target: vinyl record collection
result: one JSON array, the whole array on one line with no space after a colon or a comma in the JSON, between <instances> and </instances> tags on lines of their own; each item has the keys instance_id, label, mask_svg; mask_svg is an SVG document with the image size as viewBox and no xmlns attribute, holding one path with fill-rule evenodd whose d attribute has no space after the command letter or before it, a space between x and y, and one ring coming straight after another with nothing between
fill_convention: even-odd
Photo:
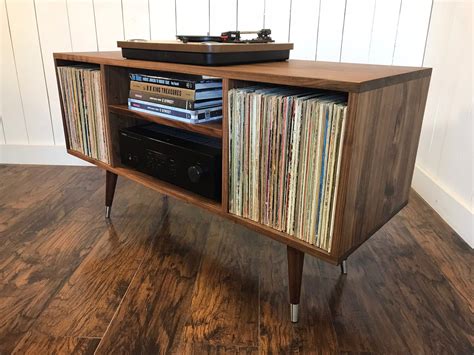
<instances>
[{"instance_id":1,"label":"vinyl record collection","mask_svg":"<svg viewBox=\"0 0 474 355\"><path fill-rule=\"evenodd\" d=\"M173 74L169 77L165 76L143 75L145 74L132 73L130 76L130 91L128 103L129 109L160 116L166 118L191 123L201 123L218 120L222 119L222 81L221 79L197 75Z\"/></svg>"},{"instance_id":2,"label":"vinyl record collection","mask_svg":"<svg viewBox=\"0 0 474 355\"><path fill-rule=\"evenodd\" d=\"M69 144L71 149L82 153L92 158L108 163L110 162L110 156L106 140L107 134L104 133L106 129L105 122L100 75L100 71L97 67L75 66L62 66L57 68L61 92L65 120L69 137Z\"/></svg>"},{"instance_id":3,"label":"vinyl record collection","mask_svg":"<svg viewBox=\"0 0 474 355\"><path fill-rule=\"evenodd\" d=\"M325 250L330 251L332 238L342 152L342 144L346 125L347 105L347 94L324 91L312 91L278 87L256 87L229 90L229 212L253 220L289 234Z\"/></svg>"}]
</instances>

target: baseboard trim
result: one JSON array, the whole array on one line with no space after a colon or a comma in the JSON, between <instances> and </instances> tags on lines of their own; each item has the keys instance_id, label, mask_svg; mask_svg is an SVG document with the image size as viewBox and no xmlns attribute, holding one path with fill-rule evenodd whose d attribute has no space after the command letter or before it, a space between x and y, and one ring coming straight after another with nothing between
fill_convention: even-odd
<instances>
[{"instance_id":1,"label":"baseboard trim","mask_svg":"<svg viewBox=\"0 0 474 355\"><path fill-rule=\"evenodd\" d=\"M413 178L412 187L452 228L474 249L474 216L473 209L458 197L451 193L448 188L444 186L420 166L416 165Z\"/></svg>"},{"instance_id":2,"label":"baseboard trim","mask_svg":"<svg viewBox=\"0 0 474 355\"><path fill-rule=\"evenodd\" d=\"M62 165L85 166L92 166L89 163L67 154L65 146L45 146L23 145L10 145L0 145L0 164L23 164L46 165Z\"/></svg>"}]
</instances>

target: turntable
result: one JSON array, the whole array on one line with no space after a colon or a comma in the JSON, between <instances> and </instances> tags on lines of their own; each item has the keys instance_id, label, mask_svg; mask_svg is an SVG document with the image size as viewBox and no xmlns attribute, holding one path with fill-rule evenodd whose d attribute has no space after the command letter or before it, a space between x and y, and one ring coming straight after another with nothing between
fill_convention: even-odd
<instances>
[{"instance_id":1,"label":"turntable","mask_svg":"<svg viewBox=\"0 0 474 355\"><path fill-rule=\"evenodd\" d=\"M195 36L181 35L177 36L177 41L158 41L137 39L125 41L118 41L118 47L122 48L122 56L128 59L132 59L178 63L199 65L214 66L288 60L290 50L294 48L292 43L277 43L272 40L270 29L263 29L259 31L230 31L224 32L219 36ZM257 34L257 38L245 39L242 35Z\"/></svg>"}]
</instances>

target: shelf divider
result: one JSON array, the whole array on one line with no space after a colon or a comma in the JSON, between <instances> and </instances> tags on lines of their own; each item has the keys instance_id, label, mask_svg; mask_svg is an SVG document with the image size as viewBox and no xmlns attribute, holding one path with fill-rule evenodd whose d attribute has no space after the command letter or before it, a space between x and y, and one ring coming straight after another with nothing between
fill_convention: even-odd
<instances>
[{"instance_id":1,"label":"shelf divider","mask_svg":"<svg viewBox=\"0 0 474 355\"><path fill-rule=\"evenodd\" d=\"M109 111L118 114L123 115L156 123L189 131L199 133L204 135L213 137L222 138L222 121L210 122L199 124L194 124L170 119L162 117L162 116L144 113L132 110L129 109L127 105L108 105Z\"/></svg>"}]
</instances>

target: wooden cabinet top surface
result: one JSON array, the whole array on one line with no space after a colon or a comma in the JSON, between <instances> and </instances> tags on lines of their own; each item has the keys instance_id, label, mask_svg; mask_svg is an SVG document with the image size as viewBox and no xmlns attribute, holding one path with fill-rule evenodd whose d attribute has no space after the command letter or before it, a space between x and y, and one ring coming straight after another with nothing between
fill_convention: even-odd
<instances>
[{"instance_id":1,"label":"wooden cabinet top surface","mask_svg":"<svg viewBox=\"0 0 474 355\"><path fill-rule=\"evenodd\" d=\"M125 67L194 74L208 75L231 79L289 85L354 92L362 92L429 76L431 75L432 68L408 67L328 62L298 60L226 66L200 66L160 62L133 60L123 58L120 51L113 51L109 52L90 52L54 53L54 59L93 63Z\"/></svg>"}]
</instances>

